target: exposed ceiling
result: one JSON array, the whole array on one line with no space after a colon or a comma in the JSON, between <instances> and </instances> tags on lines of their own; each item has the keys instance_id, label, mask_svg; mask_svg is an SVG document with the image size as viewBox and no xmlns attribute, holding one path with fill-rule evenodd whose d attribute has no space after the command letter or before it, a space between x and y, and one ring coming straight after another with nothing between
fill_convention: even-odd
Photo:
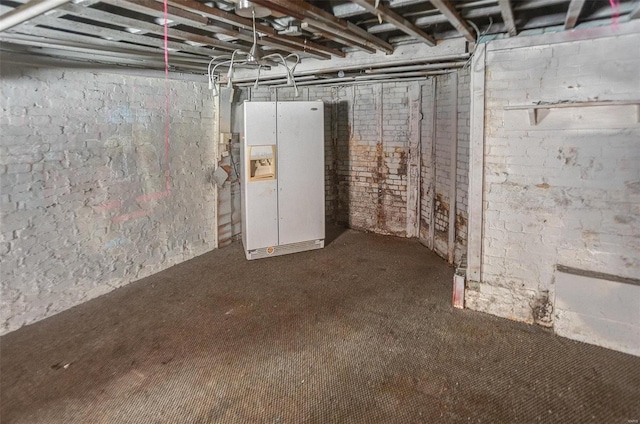
<instances>
[{"instance_id":1,"label":"exposed ceiling","mask_svg":"<svg viewBox=\"0 0 640 424\"><path fill-rule=\"evenodd\" d=\"M355 50L370 55L383 53L390 56L401 46L412 43L434 46L452 38L464 39L473 45L480 36L513 36L534 30L570 30L578 26L610 24L640 17L640 0L521 0L383 0L323 1L253 0L254 7L268 7L268 16L256 18L258 42L264 53L297 53L302 59L339 60ZM237 49L248 52L253 43L252 20L236 1L160 0L35 0L25 4L24 0L1 0L0 5L0 51L151 69L165 69L165 40L170 71L206 74L208 61L215 56L229 54ZM433 63L424 73L454 68L467 59L468 55ZM411 76L416 70L409 68L397 75ZM30 12L39 15L23 21Z\"/></svg>"}]
</instances>

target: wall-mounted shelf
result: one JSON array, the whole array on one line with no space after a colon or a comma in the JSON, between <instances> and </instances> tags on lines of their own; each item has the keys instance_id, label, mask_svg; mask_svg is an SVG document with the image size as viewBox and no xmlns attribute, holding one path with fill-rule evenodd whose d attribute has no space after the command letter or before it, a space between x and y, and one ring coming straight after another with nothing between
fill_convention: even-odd
<instances>
[{"instance_id":1,"label":"wall-mounted shelf","mask_svg":"<svg viewBox=\"0 0 640 424\"><path fill-rule=\"evenodd\" d=\"M640 100L622 100L620 101L606 100L600 101L586 101L570 102L546 103L527 105L504 106L504 110L528 110L531 125L537 125L540 121L538 114L538 110L546 110L558 108L572 108L602 106L636 106L637 110L637 114L636 121L640 123Z\"/></svg>"}]
</instances>

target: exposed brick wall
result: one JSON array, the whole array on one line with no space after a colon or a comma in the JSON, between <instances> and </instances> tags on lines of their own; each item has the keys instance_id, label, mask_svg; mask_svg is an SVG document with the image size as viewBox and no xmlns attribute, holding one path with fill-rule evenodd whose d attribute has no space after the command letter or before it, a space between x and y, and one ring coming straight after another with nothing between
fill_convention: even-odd
<instances>
[{"instance_id":1,"label":"exposed brick wall","mask_svg":"<svg viewBox=\"0 0 640 424\"><path fill-rule=\"evenodd\" d=\"M430 221L428 203L430 194L427 188L430 169L427 147L431 145L431 134L429 81L362 84L340 87L301 87L297 99L292 88L259 88L251 91L251 101L321 100L325 101L325 125L326 213L328 219L357 229L401 236L406 236L408 143L410 125L409 90L412 85L422 87L422 144L421 233L427 232ZM452 97L454 80L450 76L439 77L437 135L437 178L439 239L438 252L446 257L448 240L448 210L451 179L449 175L451 150L453 101ZM467 190L468 166L469 80L468 71L459 71L458 108L458 169L456 262L466 249Z\"/></svg>"},{"instance_id":2,"label":"exposed brick wall","mask_svg":"<svg viewBox=\"0 0 640 424\"><path fill-rule=\"evenodd\" d=\"M214 247L214 214L213 191L209 176L213 168L213 143L215 112L206 84L172 79L168 81L170 107L168 164L165 158L165 79L64 69L43 69L14 66L5 60L2 64L2 117L0 121L0 164L1 204L0 244L2 293L1 300L1 333L8 332L71 307L126 284L208 251ZM164 174L169 175L170 191Z\"/></svg>"},{"instance_id":3,"label":"exposed brick wall","mask_svg":"<svg viewBox=\"0 0 640 424\"><path fill-rule=\"evenodd\" d=\"M558 43L558 34L540 37L541 45L513 49L505 40L500 49L486 51L483 254L481 284L467 291L465 298L468 307L519 320L551 325L553 318L555 269L558 264L585 270L636 278L640 275L640 144L636 106L572 107L539 112L539 124L531 124L527 110L504 110L505 106L550 102L601 100L637 100L640 96L640 58L637 54L640 35L635 34Z\"/></svg>"},{"instance_id":4,"label":"exposed brick wall","mask_svg":"<svg viewBox=\"0 0 640 424\"><path fill-rule=\"evenodd\" d=\"M351 227L385 234L406 235L406 178L407 174L406 151L408 132L408 84L395 83L354 86L353 131L348 142L348 157L342 159L338 174L340 181L348 186L348 193L349 223Z\"/></svg>"},{"instance_id":5,"label":"exposed brick wall","mask_svg":"<svg viewBox=\"0 0 640 424\"><path fill-rule=\"evenodd\" d=\"M430 79L428 84L422 85L422 127L421 214L420 237L424 242L428 242L431 222L431 207L433 196L435 196L435 215L434 250L443 257L447 257L449 234L450 191L454 180L451 174L451 153L453 138L457 138L456 194L455 262L457 263L466 251L467 227L469 148L469 73L467 69L461 69L455 75L451 74L443 75ZM436 87L435 148L435 181L433 181L433 168L434 160L432 155L433 143L433 83ZM457 84L457 100L453 97ZM451 116L457 107L457 117ZM454 129L453 125L457 125L457 133Z\"/></svg>"}]
</instances>

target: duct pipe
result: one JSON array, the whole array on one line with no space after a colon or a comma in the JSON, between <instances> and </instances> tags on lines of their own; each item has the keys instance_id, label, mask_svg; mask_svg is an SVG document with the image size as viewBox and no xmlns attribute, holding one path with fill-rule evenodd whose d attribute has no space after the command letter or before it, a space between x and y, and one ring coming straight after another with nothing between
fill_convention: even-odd
<instances>
[{"instance_id":1,"label":"duct pipe","mask_svg":"<svg viewBox=\"0 0 640 424\"><path fill-rule=\"evenodd\" d=\"M27 3L16 8L1 16L0 17L0 32L1 32L20 24L30 19L37 17L70 1L71 0L32 0Z\"/></svg>"}]
</instances>

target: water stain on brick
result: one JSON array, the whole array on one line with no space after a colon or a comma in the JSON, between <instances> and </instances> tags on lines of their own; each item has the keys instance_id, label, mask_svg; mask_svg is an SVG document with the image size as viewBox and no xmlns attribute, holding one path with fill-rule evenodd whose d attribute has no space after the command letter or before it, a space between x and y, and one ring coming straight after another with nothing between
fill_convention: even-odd
<instances>
[{"instance_id":1,"label":"water stain on brick","mask_svg":"<svg viewBox=\"0 0 640 424\"><path fill-rule=\"evenodd\" d=\"M536 298L531 305L532 315L536 324L546 327L551 327L553 324L553 305L550 300L548 291L542 291L539 297Z\"/></svg>"},{"instance_id":2,"label":"water stain on brick","mask_svg":"<svg viewBox=\"0 0 640 424\"><path fill-rule=\"evenodd\" d=\"M555 197L554 200L556 204L556 205L566 207L571 205L573 203L572 202L569 198L564 195L560 195Z\"/></svg>"},{"instance_id":3,"label":"water stain on brick","mask_svg":"<svg viewBox=\"0 0 640 424\"><path fill-rule=\"evenodd\" d=\"M632 216L628 216L616 215L614 218L615 222L618 223L623 224L627 224L632 222L635 220Z\"/></svg>"},{"instance_id":4,"label":"water stain on brick","mask_svg":"<svg viewBox=\"0 0 640 424\"><path fill-rule=\"evenodd\" d=\"M456 215L456 219L455 223L456 229L456 242L466 246L466 234L465 234L468 222L466 217L459 211Z\"/></svg>"},{"instance_id":5,"label":"water stain on brick","mask_svg":"<svg viewBox=\"0 0 640 424\"><path fill-rule=\"evenodd\" d=\"M384 156L383 145L381 142L376 144L375 159L376 157L376 168L372 178L373 184L377 185L376 200L376 227L381 229L386 221L386 213L383 202L382 187L382 183L385 179L384 166Z\"/></svg>"},{"instance_id":6,"label":"water stain on brick","mask_svg":"<svg viewBox=\"0 0 640 424\"><path fill-rule=\"evenodd\" d=\"M406 151L403 150L399 152L400 156L400 161L398 171L398 175L405 176L407 176L407 158Z\"/></svg>"},{"instance_id":7,"label":"water stain on brick","mask_svg":"<svg viewBox=\"0 0 640 424\"><path fill-rule=\"evenodd\" d=\"M437 212L441 212L447 215L448 215L449 209L449 204L445 202L444 201L441 193L436 193L436 210Z\"/></svg>"},{"instance_id":8,"label":"water stain on brick","mask_svg":"<svg viewBox=\"0 0 640 424\"><path fill-rule=\"evenodd\" d=\"M429 222L427 220L425 216L421 216L420 221L420 231L422 236L422 230L428 230L429 226ZM426 232L425 235L427 234Z\"/></svg>"},{"instance_id":9,"label":"water stain on brick","mask_svg":"<svg viewBox=\"0 0 640 424\"><path fill-rule=\"evenodd\" d=\"M558 150L558 155L556 159L563 160L565 165L576 165L577 161L578 155L577 149L575 147L571 147L566 150L561 147Z\"/></svg>"},{"instance_id":10,"label":"water stain on brick","mask_svg":"<svg viewBox=\"0 0 640 424\"><path fill-rule=\"evenodd\" d=\"M636 180L634 181L626 181L625 184L628 189L634 194L640 194L640 180Z\"/></svg>"},{"instance_id":11,"label":"water stain on brick","mask_svg":"<svg viewBox=\"0 0 640 424\"><path fill-rule=\"evenodd\" d=\"M448 229L449 204L444 201L441 193L436 193L435 212L435 220L436 230L446 233Z\"/></svg>"}]
</instances>

